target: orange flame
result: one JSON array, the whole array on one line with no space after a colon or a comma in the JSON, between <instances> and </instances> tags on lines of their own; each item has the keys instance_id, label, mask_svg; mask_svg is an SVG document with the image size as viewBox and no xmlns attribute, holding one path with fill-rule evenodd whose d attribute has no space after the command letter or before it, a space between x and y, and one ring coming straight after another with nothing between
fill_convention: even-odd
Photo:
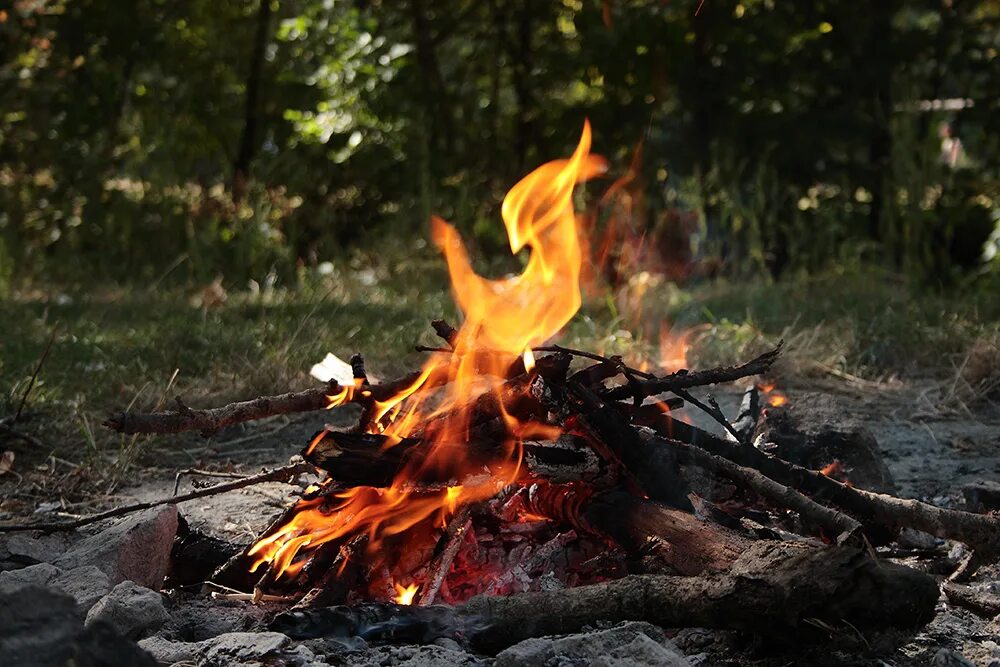
<instances>
[{"instance_id":1,"label":"orange flame","mask_svg":"<svg viewBox=\"0 0 1000 667\"><path fill-rule=\"evenodd\" d=\"M384 539L420 540L439 529L462 505L489 498L520 476L521 442L528 437L558 437L559 429L541 424L525 423L504 412L508 433L504 458L491 467L487 482L467 480L480 471L456 454L455 444L469 442L468 412L458 408L483 391L497 391L508 368L520 357L529 373L536 363L530 349L555 335L579 310L582 253L572 196L575 185L604 171L604 160L590 154L591 130L586 122L578 146L570 158L546 163L517 183L504 198L501 211L513 253L531 248L524 272L517 276L495 280L476 275L456 229L439 218L432 219L432 238L445 254L455 297L466 319L453 342L454 352L432 354L417 380L388 400L375 401L370 431L389 436L389 447L434 421L435 426L422 434L430 448L427 457L416 457L401 470L389 488L355 487L334 495L300 501L293 516L285 524L256 543L248 553L254 557L252 571L267 562L276 577L296 575L318 546L355 535L367 535L369 553L376 562L388 559ZM439 490L419 489L416 483L432 470L460 482ZM368 391L360 380L329 397L330 407L343 404ZM421 389L430 377L448 379L442 400L430 402ZM398 603L410 604L419 586L414 583L406 587L396 586ZM309 444L309 452L325 437L322 433Z\"/></svg>"},{"instance_id":2,"label":"orange flame","mask_svg":"<svg viewBox=\"0 0 1000 667\"><path fill-rule=\"evenodd\" d=\"M773 407L780 407L784 405L788 402L788 398L783 393L777 392L770 395L768 401L769 405Z\"/></svg>"}]
</instances>

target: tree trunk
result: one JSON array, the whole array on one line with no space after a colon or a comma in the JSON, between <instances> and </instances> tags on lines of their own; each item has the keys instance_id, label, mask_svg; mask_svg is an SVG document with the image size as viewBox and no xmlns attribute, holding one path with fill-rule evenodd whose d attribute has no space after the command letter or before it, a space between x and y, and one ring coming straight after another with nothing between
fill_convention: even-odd
<instances>
[{"instance_id":1,"label":"tree trunk","mask_svg":"<svg viewBox=\"0 0 1000 667\"><path fill-rule=\"evenodd\" d=\"M257 152L261 79L272 11L271 0L260 0L257 16L257 23L246 82L244 121L234 166L232 189L233 201L239 203L245 195L251 164Z\"/></svg>"}]
</instances>

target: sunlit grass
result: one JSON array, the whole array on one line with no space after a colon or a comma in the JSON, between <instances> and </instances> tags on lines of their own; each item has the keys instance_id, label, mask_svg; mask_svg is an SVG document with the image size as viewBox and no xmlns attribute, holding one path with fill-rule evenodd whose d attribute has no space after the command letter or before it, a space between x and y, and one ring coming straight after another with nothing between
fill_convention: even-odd
<instances>
[{"instance_id":1,"label":"sunlit grass","mask_svg":"<svg viewBox=\"0 0 1000 667\"><path fill-rule=\"evenodd\" d=\"M51 447L51 452L24 452L25 459L44 458L52 452L68 460L121 473L143 452L143 443L111 433L99 425L109 413L131 406L145 410L170 403L178 395L190 406L200 407L310 386L308 369L330 351L345 359L357 351L365 354L370 372L388 378L419 366L423 356L412 349L416 343L436 343L428 321L438 317L457 319L440 263L423 254L401 259L333 267L295 289L250 290L230 287L225 302L209 309L196 306L201 287L182 290L107 289L64 295L59 290L33 291L0 303L0 317L4 322L0 361L0 416L12 414L54 327L55 344L29 401L25 428ZM592 292L560 342L623 357L657 371L660 353L660 331L687 332L689 365L699 367L739 362L785 338L786 352L783 373L805 377L831 371L868 379L898 375L953 376L975 340L998 340L998 303L987 290L967 290L958 296L924 292L892 276L856 273L773 284L710 283L683 289L657 281L615 293Z\"/></svg>"}]
</instances>

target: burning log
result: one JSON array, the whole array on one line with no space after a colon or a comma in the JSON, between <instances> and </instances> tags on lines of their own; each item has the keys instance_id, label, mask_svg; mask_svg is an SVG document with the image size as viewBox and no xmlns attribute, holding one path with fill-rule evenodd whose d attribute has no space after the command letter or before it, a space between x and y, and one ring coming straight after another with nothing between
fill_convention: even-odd
<instances>
[{"instance_id":1,"label":"burning log","mask_svg":"<svg viewBox=\"0 0 1000 667\"><path fill-rule=\"evenodd\" d=\"M705 627L749 631L772 637L807 633L816 625L872 630L917 628L932 618L939 591L932 577L910 568L874 560L863 550L850 547L817 548L799 543L756 542L737 559L728 573L705 576L630 575L618 580L557 591L518 594L504 597L482 595L458 606L416 608L393 605L365 605L359 608L341 607L303 611L279 616L270 627L296 638L355 635L373 639L427 641L440 637L468 637L477 649L492 653L530 637L575 632L588 625L641 619L666 627Z\"/></svg>"},{"instance_id":2,"label":"burning log","mask_svg":"<svg viewBox=\"0 0 1000 667\"><path fill-rule=\"evenodd\" d=\"M594 492L588 487L535 484L529 490L527 507L529 511L569 525L582 532L603 536L616 542L635 556L653 549L656 560L684 576L728 569L751 544L751 540L723 527L699 520L692 514L619 491Z\"/></svg>"}]
</instances>

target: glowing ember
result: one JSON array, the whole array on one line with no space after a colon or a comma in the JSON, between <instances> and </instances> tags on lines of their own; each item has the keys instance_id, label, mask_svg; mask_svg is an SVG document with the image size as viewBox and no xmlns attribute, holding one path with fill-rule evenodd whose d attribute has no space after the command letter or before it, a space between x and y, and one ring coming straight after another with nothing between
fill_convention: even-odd
<instances>
[{"instance_id":1,"label":"glowing ember","mask_svg":"<svg viewBox=\"0 0 1000 667\"><path fill-rule=\"evenodd\" d=\"M412 605L414 599L417 592L418 592L419 586L415 584L411 584L405 587L404 587L399 584L393 584L396 591L396 596L394 596L393 601L402 605Z\"/></svg>"},{"instance_id":2,"label":"glowing ember","mask_svg":"<svg viewBox=\"0 0 1000 667\"><path fill-rule=\"evenodd\" d=\"M475 274L457 230L439 218L432 219L432 239L445 254L455 297L466 319L452 342L454 352L432 354L417 379L390 397L374 400L364 378L328 397L331 407L365 398L371 406L367 432L388 435L388 447L416 434L430 447L427 455L408 460L388 488L357 487L299 502L291 519L251 547L252 571L267 563L274 578L296 575L321 545L366 534L369 565L393 567L393 560L418 551L432 540L460 506L487 499L520 477L521 443L526 438L557 438L557 427L521 421L507 413L499 389L510 366L520 358L529 373L536 364L530 349L555 335L579 309L582 252L572 194L576 184L604 171L605 161L589 153L591 133L587 123L572 157L543 164L515 185L505 197L501 211L513 254L530 247L530 254L523 274L494 281ZM455 444L469 442L469 400L485 392L496 392L507 430L502 451L487 480L482 481L482 469L456 455ZM433 472L440 478L463 482L439 489L421 488L419 482ZM416 582L404 588L396 585L398 603L410 604L418 588ZM310 443L307 452L312 452L327 435L323 432ZM431 401L425 387L442 387ZM479 474L478 483L468 481Z\"/></svg>"}]
</instances>

